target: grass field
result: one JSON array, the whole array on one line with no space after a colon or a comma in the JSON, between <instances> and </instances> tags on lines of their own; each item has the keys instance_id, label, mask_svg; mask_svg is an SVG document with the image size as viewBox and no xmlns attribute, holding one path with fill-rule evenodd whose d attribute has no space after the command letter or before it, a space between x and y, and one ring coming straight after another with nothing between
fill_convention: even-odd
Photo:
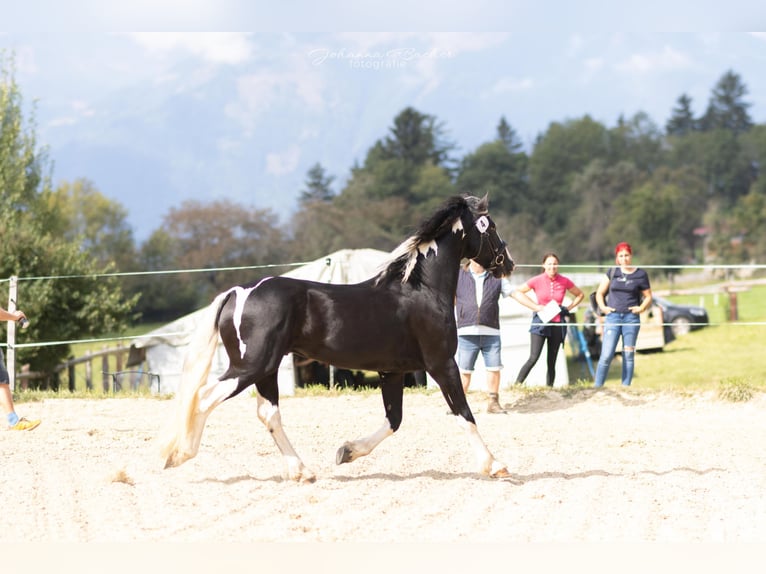
<instances>
[{"instance_id":1,"label":"grass field","mask_svg":"<svg viewBox=\"0 0 766 574\"><path fill-rule=\"evenodd\" d=\"M728 321L729 299L725 294L667 296L669 300L678 303L701 305L707 309L711 325L678 338L666 346L663 351L652 353L639 353L636 359L636 370L633 382L633 388L641 389L683 391L688 390L718 390L722 385L743 384L760 389L766 388L766 357L760 337L766 336L766 286L755 286L737 294L738 322ZM620 366L618 360L612 364L607 385L619 385ZM576 381L582 377L582 366L570 357L570 381Z\"/></svg>"}]
</instances>

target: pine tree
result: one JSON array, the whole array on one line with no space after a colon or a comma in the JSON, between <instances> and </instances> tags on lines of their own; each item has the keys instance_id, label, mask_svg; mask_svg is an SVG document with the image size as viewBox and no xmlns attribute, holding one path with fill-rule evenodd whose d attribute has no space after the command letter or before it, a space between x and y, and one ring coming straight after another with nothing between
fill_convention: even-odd
<instances>
[{"instance_id":1,"label":"pine tree","mask_svg":"<svg viewBox=\"0 0 766 574\"><path fill-rule=\"evenodd\" d=\"M510 153L518 153L522 150L523 145L517 133L512 126L510 126L504 116L502 116L497 127L497 139L503 143Z\"/></svg>"},{"instance_id":2,"label":"pine tree","mask_svg":"<svg viewBox=\"0 0 766 574\"><path fill-rule=\"evenodd\" d=\"M718 129L729 130L736 134L747 132L753 126L753 122L749 115L747 109L752 105L743 100L748 91L740 76L730 69L720 79L713 91L705 114L701 120L702 131L712 131Z\"/></svg>"},{"instance_id":3,"label":"pine tree","mask_svg":"<svg viewBox=\"0 0 766 574\"><path fill-rule=\"evenodd\" d=\"M687 94L683 94L678 98L676 107L672 110L672 114L666 125L666 134L670 136L681 136L686 135L698 129L697 122L693 115L691 107L692 100Z\"/></svg>"},{"instance_id":4,"label":"pine tree","mask_svg":"<svg viewBox=\"0 0 766 574\"><path fill-rule=\"evenodd\" d=\"M317 163L310 168L307 174L306 189L302 191L299 201L303 203L319 201L324 202L328 202L333 198L334 194L330 186L334 180L334 176L327 175L326 171L320 163Z\"/></svg>"}]
</instances>

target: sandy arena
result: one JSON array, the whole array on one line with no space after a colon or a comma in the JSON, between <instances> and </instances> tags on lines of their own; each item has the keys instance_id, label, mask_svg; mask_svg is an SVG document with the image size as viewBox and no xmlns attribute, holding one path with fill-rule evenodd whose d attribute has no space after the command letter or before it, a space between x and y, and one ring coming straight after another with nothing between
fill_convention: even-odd
<instances>
[{"instance_id":1,"label":"sandy arena","mask_svg":"<svg viewBox=\"0 0 766 574\"><path fill-rule=\"evenodd\" d=\"M282 480L282 458L255 414L256 399L243 395L220 406L209 418L198 456L180 467L163 471L155 439L174 403L149 399L55 400L18 405L21 414L44 419L36 431L0 433L0 481L4 486L3 515L13 517L14 527L0 530L0 542L306 542L579 542L766 543L766 397L758 395L747 403L726 403L709 394L701 397L625 392L608 388L600 392L582 391L569 399L554 391L527 396L509 391L500 397L514 404L508 415L486 415L484 393L469 393L483 438L497 458L508 464L511 479L493 480L477 476L467 437L450 415L440 394L406 394L403 427L368 457L337 467L334 452L346 440L369 434L383 422L382 404L379 395L296 398L282 398L282 415L289 438L318 481L307 486Z\"/></svg>"}]
</instances>

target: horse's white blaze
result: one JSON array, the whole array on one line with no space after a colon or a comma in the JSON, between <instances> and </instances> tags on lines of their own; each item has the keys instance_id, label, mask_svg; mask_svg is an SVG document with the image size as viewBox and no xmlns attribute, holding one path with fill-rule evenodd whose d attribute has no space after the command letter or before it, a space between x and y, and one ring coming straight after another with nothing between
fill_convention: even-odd
<instances>
[{"instance_id":1,"label":"horse's white blaze","mask_svg":"<svg viewBox=\"0 0 766 574\"><path fill-rule=\"evenodd\" d=\"M239 343L240 357L243 358L246 352L246 344L241 333L241 323L245 304L250 293L271 277L266 277L260 281L254 286L249 288L235 287L229 291L234 291L235 295L235 308L233 317L233 321Z\"/></svg>"}]
</instances>

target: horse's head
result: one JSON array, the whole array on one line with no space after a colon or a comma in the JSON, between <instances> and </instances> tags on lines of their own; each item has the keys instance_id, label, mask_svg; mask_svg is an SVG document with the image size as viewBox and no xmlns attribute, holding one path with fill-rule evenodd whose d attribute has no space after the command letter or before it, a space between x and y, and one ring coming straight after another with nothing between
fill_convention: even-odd
<instances>
[{"instance_id":1,"label":"horse's head","mask_svg":"<svg viewBox=\"0 0 766 574\"><path fill-rule=\"evenodd\" d=\"M488 208L488 199L486 195L482 198L470 197L465 198L470 210L470 215L473 219L469 225L463 222L465 233L464 256L474 260L496 277L503 277L511 274L515 266L506 244L499 236L494 222L489 215Z\"/></svg>"}]
</instances>

